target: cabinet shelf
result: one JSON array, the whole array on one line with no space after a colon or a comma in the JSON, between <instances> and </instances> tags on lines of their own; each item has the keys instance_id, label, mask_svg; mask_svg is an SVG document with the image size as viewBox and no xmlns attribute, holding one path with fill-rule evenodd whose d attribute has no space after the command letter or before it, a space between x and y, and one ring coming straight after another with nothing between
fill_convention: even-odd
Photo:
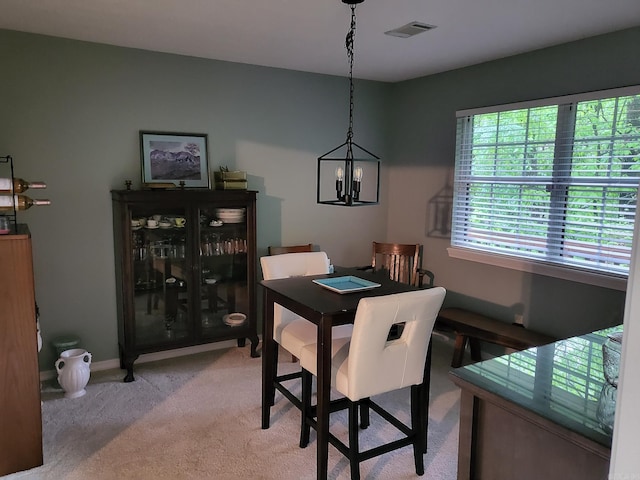
<instances>
[{"instance_id":1,"label":"cabinet shelf","mask_svg":"<svg viewBox=\"0 0 640 480\"><path fill-rule=\"evenodd\" d=\"M118 335L121 367L127 370L125 381L134 381L133 364L141 354L237 338L238 347L243 347L247 338L251 341L251 355L257 358L256 277L256 218L255 207L256 191L216 191L199 189L190 190L154 191L115 190L112 194L118 302ZM216 227L208 226L220 208L243 209L242 222L224 224ZM245 314L247 318L243 325L229 326L223 322L224 315L238 312ZM137 226L140 219L151 219L174 224L168 228L151 228ZM185 227L175 227L182 222Z\"/></svg>"}]
</instances>

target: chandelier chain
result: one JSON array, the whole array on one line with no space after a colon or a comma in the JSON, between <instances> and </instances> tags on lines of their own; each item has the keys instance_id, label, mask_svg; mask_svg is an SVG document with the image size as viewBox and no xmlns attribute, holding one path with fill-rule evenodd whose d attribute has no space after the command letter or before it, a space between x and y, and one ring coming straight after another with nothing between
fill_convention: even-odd
<instances>
[{"instance_id":1,"label":"chandelier chain","mask_svg":"<svg viewBox=\"0 0 640 480\"><path fill-rule=\"evenodd\" d=\"M353 140L353 122L354 100L353 66L354 60L354 46L356 26L355 4L350 5L351 11L351 20L349 32L347 33L346 40L346 48L349 61L349 122L347 136L347 158L353 159L352 138Z\"/></svg>"}]
</instances>

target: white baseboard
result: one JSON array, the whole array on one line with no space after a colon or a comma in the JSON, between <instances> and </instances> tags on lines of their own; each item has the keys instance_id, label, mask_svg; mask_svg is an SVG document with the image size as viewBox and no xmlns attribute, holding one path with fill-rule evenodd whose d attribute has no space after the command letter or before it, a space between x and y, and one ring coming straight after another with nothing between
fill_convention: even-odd
<instances>
[{"instance_id":1,"label":"white baseboard","mask_svg":"<svg viewBox=\"0 0 640 480\"><path fill-rule=\"evenodd\" d=\"M237 345L237 340L223 341L164 351L140 355L140 357L136 360L136 364L146 363L155 361L185 356L210 351L229 348ZM116 358L97 362L92 362L90 367L91 371L100 371L120 368L120 360ZM40 381L44 381L56 378L57 374L56 370L40 371Z\"/></svg>"}]
</instances>

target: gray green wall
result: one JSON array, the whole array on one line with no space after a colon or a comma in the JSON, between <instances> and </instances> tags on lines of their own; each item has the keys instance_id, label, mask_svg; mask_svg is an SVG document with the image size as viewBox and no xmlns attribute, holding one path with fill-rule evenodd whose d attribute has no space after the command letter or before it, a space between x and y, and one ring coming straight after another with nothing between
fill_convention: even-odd
<instances>
[{"instance_id":1,"label":"gray green wall","mask_svg":"<svg viewBox=\"0 0 640 480\"><path fill-rule=\"evenodd\" d=\"M348 90L345 78L319 75L107 46L16 32L0 30L0 58L4 59L0 81L0 154L14 156L16 176L49 183L45 194L54 203L48 208L34 208L19 214L19 222L29 224L33 237L36 290L45 345L41 354L41 370L52 370L55 357L49 341L59 334L76 333L97 361L117 358L114 262L109 189L122 188L127 178L140 185L139 130L181 131L209 134L210 169L225 165L249 172L249 187L258 191L258 235L259 255L271 244L314 243L326 251L336 265L367 264L371 240L425 243L424 267L435 271L437 282L449 289L448 303L471 306L510 321L515 309L524 309L529 325L549 333L566 336L621 321L624 293L450 259L446 253L447 240L427 237L428 201L444 186L454 160L454 122L457 109L640 83L640 65L632 60L640 38L639 28L434 76L396 84L356 82L355 141L383 157L382 196L380 206L352 209L315 205L316 157L345 141L348 110Z\"/></svg>"},{"instance_id":2,"label":"gray green wall","mask_svg":"<svg viewBox=\"0 0 640 480\"><path fill-rule=\"evenodd\" d=\"M392 85L391 112L393 166L390 170L390 197L388 205L388 236L405 240L413 239L425 245L424 267L435 271L437 282L448 289L446 304L467 307L486 312L506 321L514 321L514 313L523 313L528 327L561 337L571 336L622 322L625 292L612 290L451 258L447 256L448 239L427 237L429 200L444 186L452 175L455 151L455 114L457 110L640 84L640 62L635 61L640 40L640 27L520 55L467 68ZM411 205L411 216L407 215L407 207Z\"/></svg>"},{"instance_id":3,"label":"gray green wall","mask_svg":"<svg viewBox=\"0 0 640 480\"><path fill-rule=\"evenodd\" d=\"M270 244L314 243L327 251L335 264L366 264L370 259L370 240L385 238L386 200L378 207L348 209L316 204L316 157L345 142L348 120L348 82L341 78L149 52L0 30L0 55L3 64L0 79L0 152L14 156L16 177L47 182L46 196L53 201L50 207L34 208L19 214L19 222L28 223L32 232L37 299L40 309L44 345L41 355L41 370L52 370L55 356L49 341L60 334L75 333L83 340L81 346L92 352L94 362L117 358L114 262L110 189L124 188L124 180L131 179L136 187L140 184L139 130L208 133L210 169L224 165L249 172L249 188L258 190L258 246L262 254ZM385 131L388 86L382 83L357 82L355 141L386 157ZM36 199L41 192L28 192Z\"/></svg>"}]
</instances>

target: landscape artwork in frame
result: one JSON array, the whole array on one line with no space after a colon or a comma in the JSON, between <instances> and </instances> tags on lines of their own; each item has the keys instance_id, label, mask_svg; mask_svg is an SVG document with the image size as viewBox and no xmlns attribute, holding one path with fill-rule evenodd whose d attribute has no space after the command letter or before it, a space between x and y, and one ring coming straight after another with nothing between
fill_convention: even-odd
<instances>
[{"instance_id":1,"label":"landscape artwork in frame","mask_svg":"<svg viewBox=\"0 0 640 480\"><path fill-rule=\"evenodd\" d=\"M146 184L162 184L171 183L180 187L184 181L184 187L191 188L210 188L208 165L208 142L206 134L172 133L141 131L140 136L142 163L142 181Z\"/></svg>"}]
</instances>

